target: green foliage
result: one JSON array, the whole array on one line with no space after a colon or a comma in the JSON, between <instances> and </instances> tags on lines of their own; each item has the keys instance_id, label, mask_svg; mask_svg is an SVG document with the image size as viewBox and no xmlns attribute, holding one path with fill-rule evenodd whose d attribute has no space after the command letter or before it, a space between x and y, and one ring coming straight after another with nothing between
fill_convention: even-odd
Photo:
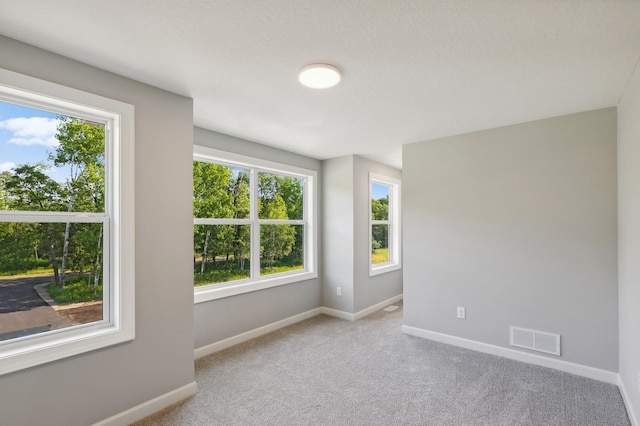
<instances>
[{"instance_id":1,"label":"green foliage","mask_svg":"<svg viewBox=\"0 0 640 426\"><path fill-rule=\"evenodd\" d=\"M58 303L72 303L98 301L102 299L102 285L98 285L97 294L94 295L94 286L90 279L82 277L68 279L64 288L58 287L56 283L52 283L47 286L47 289L52 299Z\"/></svg>"},{"instance_id":2,"label":"green foliage","mask_svg":"<svg viewBox=\"0 0 640 426\"><path fill-rule=\"evenodd\" d=\"M388 195L387 197L376 199L371 199L371 218L374 220L389 220L388 206L389 208L389 200Z\"/></svg>"},{"instance_id":3,"label":"green foliage","mask_svg":"<svg viewBox=\"0 0 640 426\"><path fill-rule=\"evenodd\" d=\"M248 261L244 270L240 270L235 262L226 265L224 264L215 266L211 263L205 268L204 272L201 272L201 265L197 263L194 266L194 286L200 286L214 283L218 283L232 281L248 278L250 274L249 262Z\"/></svg>"},{"instance_id":4,"label":"green foliage","mask_svg":"<svg viewBox=\"0 0 640 426\"><path fill-rule=\"evenodd\" d=\"M261 237L261 254L265 264L269 267L274 267L277 261L292 253L296 239L296 228L292 225L262 225L260 229Z\"/></svg>"},{"instance_id":5,"label":"green foliage","mask_svg":"<svg viewBox=\"0 0 640 426\"><path fill-rule=\"evenodd\" d=\"M282 176L266 173L259 173L258 193L259 199L258 198L259 217L262 219L284 219L299 220L303 219L303 185L301 180L296 178Z\"/></svg>"},{"instance_id":6,"label":"green foliage","mask_svg":"<svg viewBox=\"0 0 640 426\"><path fill-rule=\"evenodd\" d=\"M194 286L201 286L216 283L221 283L249 278L250 274L250 266L248 260L246 264L244 270L239 270L237 262L231 262L227 263L219 261L214 264L210 262L206 266L204 273L201 273L201 265L199 261L194 264ZM269 266L265 265L261 266L261 274L266 275L291 271L295 270L299 270L303 268L302 259L294 256L290 256L280 260L277 265Z\"/></svg>"},{"instance_id":7,"label":"green foliage","mask_svg":"<svg viewBox=\"0 0 640 426\"><path fill-rule=\"evenodd\" d=\"M249 277L250 243L250 225L194 225L194 279L196 285L239 279ZM250 174L248 170L204 162L194 161L194 214L196 218L243 219L250 217ZM300 220L304 218L303 205L303 180L291 177L257 172L258 184L258 218L263 219L281 219ZM265 224L260 227L261 242L260 253L263 273L271 273L281 267L283 271L291 267L291 259L298 259L296 269L302 266L303 240L302 226L286 224Z\"/></svg>"},{"instance_id":8,"label":"green foliage","mask_svg":"<svg viewBox=\"0 0 640 426\"><path fill-rule=\"evenodd\" d=\"M387 262L389 261L389 249L387 248L380 248L373 250L372 254L371 259L372 264L377 264Z\"/></svg>"},{"instance_id":9,"label":"green foliage","mask_svg":"<svg viewBox=\"0 0 640 426\"><path fill-rule=\"evenodd\" d=\"M0 210L9 210L9 195L7 191L6 186L8 182L11 177L11 173L8 171L2 171L0 174Z\"/></svg>"},{"instance_id":10,"label":"green foliage","mask_svg":"<svg viewBox=\"0 0 640 426\"><path fill-rule=\"evenodd\" d=\"M21 211L47 211L104 212L105 176L105 139L103 126L67 116L58 116L57 138L60 143L49 156L50 163L21 164L10 171L0 173L0 208L4 210ZM42 269L44 262L48 264L47 270L53 270L59 285L63 285L65 269L89 272L101 278L102 240L102 224L60 223L0 222L0 274L18 273ZM69 169L69 175L65 181L57 182L47 175L46 171L53 166ZM62 270L59 278L58 269Z\"/></svg>"},{"instance_id":11,"label":"green foliage","mask_svg":"<svg viewBox=\"0 0 640 426\"><path fill-rule=\"evenodd\" d=\"M293 265L283 265L268 267L270 266L265 266L261 268L261 274L264 275L279 273L303 269L303 265L300 263Z\"/></svg>"},{"instance_id":12,"label":"green foliage","mask_svg":"<svg viewBox=\"0 0 640 426\"><path fill-rule=\"evenodd\" d=\"M13 173L5 178L3 183L6 194L6 208L10 210L35 211L61 211L65 208L62 199L62 189L60 185L43 172L49 167L41 162L33 165L27 164L17 166L13 169Z\"/></svg>"},{"instance_id":13,"label":"green foliage","mask_svg":"<svg viewBox=\"0 0 640 426\"><path fill-rule=\"evenodd\" d=\"M294 178L265 173L259 173L259 181L258 194L259 218L264 219L289 219L298 220L303 218L303 189L301 180ZM302 250L302 233L297 231L295 225L262 225L260 230L261 236L261 254L265 268L276 268L284 258Z\"/></svg>"},{"instance_id":14,"label":"green foliage","mask_svg":"<svg viewBox=\"0 0 640 426\"><path fill-rule=\"evenodd\" d=\"M194 161L193 166L193 198L194 216L198 218L234 218L233 200L231 188L232 174L231 168L215 164L204 162Z\"/></svg>"},{"instance_id":15,"label":"green foliage","mask_svg":"<svg viewBox=\"0 0 640 426\"><path fill-rule=\"evenodd\" d=\"M24 268L12 270L9 269L0 271L0 276L4 276L9 277L19 275L29 275L52 274L52 269L49 263L46 259L40 259L40 260L32 262L28 264Z\"/></svg>"},{"instance_id":16,"label":"green foliage","mask_svg":"<svg viewBox=\"0 0 640 426\"><path fill-rule=\"evenodd\" d=\"M381 255L377 254L381 249L388 251L388 225L378 225L374 224L372 227L372 245L371 249L373 254L372 258L372 263L380 263L388 260L388 257L381 261L374 261L373 259L381 259ZM371 220L380 220L385 221L389 220L389 196L377 199L371 199Z\"/></svg>"}]
</instances>

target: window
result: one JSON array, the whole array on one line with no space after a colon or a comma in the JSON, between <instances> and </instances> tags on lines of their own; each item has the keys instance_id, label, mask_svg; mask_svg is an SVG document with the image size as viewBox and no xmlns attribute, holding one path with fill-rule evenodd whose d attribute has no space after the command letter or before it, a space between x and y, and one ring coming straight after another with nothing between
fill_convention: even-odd
<instances>
[{"instance_id":1,"label":"window","mask_svg":"<svg viewBox=\"0 0 640 426\"><path fill-rule=\"evenodd\" d=\"M196 303L317 277L316 264L316 172L308 170L220 151L196 145L194 150L193 180L194 222L194 279Z\"/></svg>"},{"instance_id":2,"label":"window","mask_svg":"<svg viewBox=\"0 0 640 426\"><path fill-rule=\"evenodd\" d=\"M133 164L133 107L123 103L0 69L0 260L0 374L6 373L133 339L134 335Z\"/></svg>"},{"instance_id":3,"label":"window","mask_svg":"<svg viewBox=\"0 0 640 426\"><path fill-rule=\"evenodd\" d=\"M401 265L400 222L400 180L370 173L369 179L370 209L369 213L370 259L370 275L375 275L394 270L400 269Z\"/></svg>"}]
</instances>

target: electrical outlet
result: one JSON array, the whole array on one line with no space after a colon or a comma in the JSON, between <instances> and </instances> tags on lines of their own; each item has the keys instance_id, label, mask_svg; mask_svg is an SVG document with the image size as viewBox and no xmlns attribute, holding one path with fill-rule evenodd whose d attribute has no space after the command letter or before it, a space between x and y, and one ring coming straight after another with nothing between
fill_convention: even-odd
<instances>
[{"instance_id":1,"label":"electrical outlet","mask_svg":"<svg viewBox=\"0 0 640 426\"><path fill-rule=\"evenodd\" d=\"M337 287L336 291L337 295L337 296L341 296L341 287Z\"/></svg>"},{"instance_id":2,"label":"electrical outlet","mask_svg":"<svg viewBox=\"0 0 640 426\"><path fill-rule=\"evenodd\" d=\"M466 311L465 307L457 307L457 318L461 319L465 319L466 317Z\"/></svg>"}]
</instances>

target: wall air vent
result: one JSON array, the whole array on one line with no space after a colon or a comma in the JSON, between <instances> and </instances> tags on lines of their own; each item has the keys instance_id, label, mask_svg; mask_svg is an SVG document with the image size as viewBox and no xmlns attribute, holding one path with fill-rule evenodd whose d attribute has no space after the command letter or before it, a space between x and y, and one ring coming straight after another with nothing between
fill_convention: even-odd
<instances>
[{"instance_id":1,"label":"wall air vent","mask_svg":"<svg viewBox=\"0 0 640 426\"><path fill-rule=\"evenodd\" d=\"M560 356L560 335L511 326L510 329L510 345L550 354Z\"/></svg>"}]
</instances>

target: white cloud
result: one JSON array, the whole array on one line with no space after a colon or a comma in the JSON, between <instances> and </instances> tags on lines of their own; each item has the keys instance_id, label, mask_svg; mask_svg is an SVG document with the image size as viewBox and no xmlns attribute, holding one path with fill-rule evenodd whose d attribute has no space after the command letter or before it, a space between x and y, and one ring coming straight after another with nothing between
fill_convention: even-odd
<instances>
[{"instance_id":1,"label":"white cloud","mask_svg":"<svg viewBox=\"0 0 640 426\"><path fill-rule=\"evenodd\" d=\"M0 129L8 130L12 135L7 143L18 145L40 145L52 148L57 146L59 142L55 137L58 121L58 119L42 117L33 117L29 118L19 117L0 121Z\"/></svg>"},{"instance_id":2,"label":"white cloud","mask_svg":"<svg viewBox=\"0 0 640 426\"><path fill-rule=\"evenodd\" d=\"M0 172L8 171L12 169L16 166L16 164L12 162L4 162L0 163Z\"/></svg>"}]
</instances>

